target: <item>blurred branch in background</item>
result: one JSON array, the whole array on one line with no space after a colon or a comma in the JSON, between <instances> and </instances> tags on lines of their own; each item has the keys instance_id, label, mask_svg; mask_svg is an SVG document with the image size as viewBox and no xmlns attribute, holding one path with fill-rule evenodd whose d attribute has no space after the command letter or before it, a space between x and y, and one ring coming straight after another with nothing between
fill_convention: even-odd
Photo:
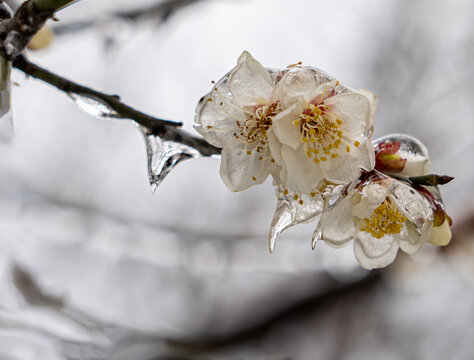
<instances>
[{"instance_id":1,"label":"blurred branch in background","mask_svg":"<svg viewBox=\"0 0 474 360\"><path fill-rule=\"evenodd\" d=\"M158 24L165 22L173 14L178 10L189 5L196 3L201 0L165 0L152 5L140 7L131 10L121 11L117 11L110 14L99 16L93 19L87 19L74 22L70 22L66 24L58 24L53 27L53 32L57 35L63 35L89 29L89 28L103 25L104 21L113 20L121 20L133 22L156 19Z\"/></svg>"}]
</instances>

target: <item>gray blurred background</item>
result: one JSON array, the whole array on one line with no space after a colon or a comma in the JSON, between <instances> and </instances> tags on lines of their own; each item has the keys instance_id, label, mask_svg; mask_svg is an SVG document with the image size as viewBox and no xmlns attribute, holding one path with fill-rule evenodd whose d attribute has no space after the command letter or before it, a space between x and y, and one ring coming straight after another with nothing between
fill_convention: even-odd
<instances>
[{"instance_id":1,"label":"gray blurred background","mask_svg":"<svg viewBox=\"0 0 474 360\"><path fill-rule=\"evenodd\" d=\"M371 272L360 270L350 248L335 251L320 243L313 252L310 245L313 224L290 229L278 240L274 254L268 254L266 236L276 202L270 182L242 193L229 193L218 176L219 161L214 159L191 160L178 165L152 196L148 182L144 140L128 121L97 120L83 113L72 101L55 89L14 72L13 107L16 134L12 143L0 145L0 359L95 359L145 360L162 359L474 359L474 107L474 1L337 0L333 1L231 0L172 1L165 4L156 0L83 0L57 13L61 22L49 24L55 35L50 48L28 54L32 60L72 79L105 92L120 94L124 101L141 110L161 117L182 121L191 132L196 102L211 89L211 84L232 68L241 52L247 50L266 67L282 67L299 61L322 69L352 87L371 89L381 99L375 122L375 137L399 131L418 137L429 148L434 172L457 178L442 189L447 208L454 220L454 240L443 250L426 245L415 257L400 256L388 269Z\"/></svg>"}]
</instances>

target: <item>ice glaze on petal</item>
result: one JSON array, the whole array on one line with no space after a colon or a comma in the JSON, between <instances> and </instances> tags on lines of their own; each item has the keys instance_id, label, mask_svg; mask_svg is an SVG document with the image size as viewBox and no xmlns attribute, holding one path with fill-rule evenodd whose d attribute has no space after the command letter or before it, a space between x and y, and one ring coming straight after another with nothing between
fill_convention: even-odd
<instances>
[{"instance_id":1,"label":"ice glaze on petal","mask_svg":"<svg viewBox=\"0 0 474 360\"><path fill-rule=\"evenodd\" d=\"M238 60L238 65L230 74L228 80L228 86L235 100L243 106L254 106L267 104L270 100L272 95L274 84L271 76L268 70L267 70L245 50Z\"/></svg>"}]
</instances>

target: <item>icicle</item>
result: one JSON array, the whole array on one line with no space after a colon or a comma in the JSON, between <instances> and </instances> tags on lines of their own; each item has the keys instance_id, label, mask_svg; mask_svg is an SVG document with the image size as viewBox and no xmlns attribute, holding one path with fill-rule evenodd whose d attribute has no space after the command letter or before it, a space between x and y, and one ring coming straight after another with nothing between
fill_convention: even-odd
<instances>
[{"instance_id":1,"label":"icicle","mask_svg":"<svg viewBox=\"0 0 474 360\"><path fill-rule=\"evenodd\" d=\"M4 57L0 56L0 141L10 141L13 136L13 120L11 112L11 92L10 87L11 79L10 81L11 71L11 62L6 60Z\"/></svg>"},{"instance_id":2,"label":"icicle","mask_svg":"<svg viewBox=\"0 0 474 360\"><path fill-rule=\"evenodd\" d=\"M147 156L149 180L153 193L170 171L179 163L184 160L192 158L198 158L202 156L199 151L189 146L176 142L162 139L158 136L153 134L146 128L142 126L138 126L145 139L147 150Z\"/></svg>"},{"instance_id":3,"label":"icicle","mask_svg":"<svg viewBox=\"0 0 474 360\"><path fill-rule=\"evenodd\" d=\"M73 93L68 93L68 94L80 108L88 114L95 117L102 119L114 119L121 118L121 116L107 104L100 99L89 95L80 95Z\"/></svg>"},{"instance_id":4,"label":"icicle","mask_svg":"<svg viewBox=\"0 0 474 360\"><path fill-rule=\"evenodd\" d=\"M275 187L277 199L277 205L274 216L272 221L268 239L270 252L273 251L277 236L282 232L292 226L312 220L322 212L323 206L323 201L322 196L316 193L308 194L298 194L283 188L280 184Z\"/></svg>"},{"instance_id":5,"label":"icicle","mask_svg":"<svg viewBox=\"0 0 474 360\"><path fill-rule=\"evenodd\" d=\"M318 222L315 229L313 233L312 240L312 248L314 251L317 242L322 239L321 224L319 221Z\"/></svg>"}]
</instances>

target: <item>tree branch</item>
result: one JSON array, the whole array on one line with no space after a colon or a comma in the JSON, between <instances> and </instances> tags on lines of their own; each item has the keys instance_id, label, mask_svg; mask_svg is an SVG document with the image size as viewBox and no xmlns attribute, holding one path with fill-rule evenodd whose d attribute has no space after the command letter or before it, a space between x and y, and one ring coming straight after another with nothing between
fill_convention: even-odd
<instances>
[{"instance_id":1,"label":"tree branch","mask_svg":"<svg viewBox=\"0 0 474 360\"><path fill-rule=\"evenodd\" d=\"M180 122L174 122L153 117L137 110L121 102L119 96L106 94L102 93L69 80L51 72L27 60L25 56L20 55L13 60L13 67L23 72L28 75L45 82L53 86L69 95L74 94L87 97L102 102L116 112L115 118L123 118L130 119L143 126L152 134L158 136L163 139L181 143L192 147L196 149L204 156L208 156L220 154L221 149L214 147L201 138L192 135L178 128L183 124Z\"/></svg>"},{"instance_id":2,"label":"tree branch","mask_svg":"<svg viewBox=\"0 0 474 360\"><path fill-rule=\"evenodd\" d=\"M0 54L7 58L11 59L20 54L27 45L31 39L41 28L48 19L53 16L55 11L77 0L27 0L17 10L12 18L3 19L0 22Z\"/></svg>"}]
</instances>

